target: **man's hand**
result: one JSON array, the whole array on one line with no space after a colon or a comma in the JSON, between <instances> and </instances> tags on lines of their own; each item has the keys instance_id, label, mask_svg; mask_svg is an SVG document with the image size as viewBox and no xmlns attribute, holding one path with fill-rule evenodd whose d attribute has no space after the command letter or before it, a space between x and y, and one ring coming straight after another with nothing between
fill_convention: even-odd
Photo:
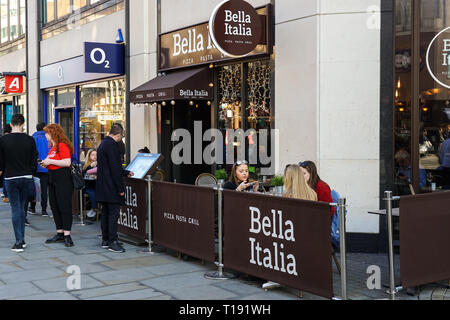
<instances>
[{"instance_id":1,"label":"man's hand","mask_svg":"<svg viewBox=\"0 0 450 320\"><path fill-rule=\"evenodd\" d=\"M133 171L132 173L131 171L128 175L129 178L133 177L134 175Z\"/></svg>"},{"instance_id":2,"label":"man's hand","mask_svg":"<svg viewBox=\"0 0 450 320\"><path fill-rule=\"evenodd\" d=\"M125 193L124 192L119 194L121 197L125 196Z\"/></svg>"}]
</instances>

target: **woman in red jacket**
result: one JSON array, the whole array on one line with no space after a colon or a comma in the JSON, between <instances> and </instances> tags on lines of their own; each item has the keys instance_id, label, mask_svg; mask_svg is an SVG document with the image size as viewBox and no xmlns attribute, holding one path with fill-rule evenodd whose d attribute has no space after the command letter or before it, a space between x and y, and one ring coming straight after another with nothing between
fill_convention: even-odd
<instances>
[{"instance_id":1,"label":"woman in red jacket","mask_svg":"<svg viewBox=\"0 0 450 320\"><path fill-rule=\"evenodd\" d=\"M316 191L318 197L318 201L322 202L331 203L333 202L331 194L331 190L327 183L321 180L317 172L317 168L314 162L310 161L306 161L299 164L301 168L306 180L312 189ZM331 213L333 217L335 211L334 207L332 207Z\"/></svg>"}]
</instances>

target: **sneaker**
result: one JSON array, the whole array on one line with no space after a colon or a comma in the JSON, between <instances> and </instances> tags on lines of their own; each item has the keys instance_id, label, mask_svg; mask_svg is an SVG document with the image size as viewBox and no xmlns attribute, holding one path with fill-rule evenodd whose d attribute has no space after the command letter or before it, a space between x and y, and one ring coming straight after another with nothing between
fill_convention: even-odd
<instances>
[{"instance_id":1,"label":"sneaker","mask_svg":"<svg viewBox=\"0 0 450 320\"><path fill-rule=\"evenodd\" d=\"M28 248L27 247L27 243L26 245L25 241L24 241L21 243L24 249Z\"/></svg>"},{"instance_id":2,"label":"sneaker","mask_svg":"<svg viewBox=\"0 0 450 320\"><path fill-rule=\"evenodd\" d=\"M29 208L27 212L28 212L28 214L32 215L36 215L36 210L32 208Z\"/></svg>"},{"instance_id":3,"label":"sneaker","mask_svg":"<svg viewBox=\"0 0 450 320\"><path fill-rule=\"evenodd\" d=\"M277 283L270 281L267 282L262 285L262 287L263 289L268 290L276 288L281 287L281 285Z\"/></svg>"},{"instance_id":4,"label":"sneaker","mask_svg":"<svg viewBox=\"0 0 450 320\"><path fill-rule=\"evenodd\" d=\"M64 235L62 234L57 234L57 235L51 238L46 240L47 245L48 244L59 243L63 243L65 242Z\"/></svg>"},{"instance_id":5,"label":"sneaker","mask_svg":"<svg viewBox=\"0 0 450 320\"><path fill-rule=\"evenodd\" d=\"M91 210L87 213L87 217L90 218L96 218L97 215L95 210L91 209L93 210Z\"/></svg>"},{"instance_id":6,"label":"sneaker","mask_svg":"<svg viewBox=\"0 0 450 320\"><path fill-rule=\"evenodd\" d=\"M25 225L27 226L31 226L30 221L29 223L28 219L25 219Z\"/></svg>"},{"instance_id":7,"label":"sneaker","mask_svg":"<svg viewBox=\"0 0 450 320\"><path fill-rule=\"evenodd\" d=\"M117 242L119 241L114 241L116 242L111 243L108 248L109 251L119 253L124 253L126 250Z\"/></svg>"},{"instance_id":8,"label":"sneaker","mask_svg":"<svg viewBox=\"0 0 450 320\"><path fill-rule=\"evenodd\" d=\"M42 217L48 217L49 216L47 212L45 211L42 212Z\"/></svg>"},{"instance_id":9,"label":"sneaker","mask_svg":"<svg viewBox=\"0 0 450 320\"><path fill-rule=\"evenodd\" d=\"M22 244L14 244L14 245L11 250L14 252L19 253L24 252L24 248Z\"/></svg>"},{"instance_id":10,"label":"sneaker","mask_svg":"<svg viewBox=\"0 0 450 320\"><path fill-rule=\"evenodd\" d=\"M74 245L74 244L70 235L66 236L64 236L65 247L73 247Z\"/></svg>"},{"instance_id":11,"label":"sneaker","mask_svg":"<svg viewBox=\"0 0 450 320\"><path fill-rule=\"evenodd\" d=\"M3 203L9 203L9 201L10 203L9 198L5 198L1 201L3 201Z\"/></svg>"},{"instance_id":12,"label":"sneaker","mask_svg":"<svg viewBox=\"0 0 450 320\"><path fill-rule=\"evenodd\" d=\"M109 247L109 242L107 241L102 241L101 247L104 249L108 249Z\"/></svg>"}]
</instances>

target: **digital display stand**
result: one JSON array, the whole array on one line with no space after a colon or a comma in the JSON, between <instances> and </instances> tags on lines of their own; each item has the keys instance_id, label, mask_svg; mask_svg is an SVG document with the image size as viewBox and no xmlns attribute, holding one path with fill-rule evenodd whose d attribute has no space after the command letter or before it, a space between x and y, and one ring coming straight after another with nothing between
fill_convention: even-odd
<instances>
[{"instance_id":1,"label":"digital display stand","mask_svg":"<svg viewBox=\"0 0 450 320\"><path fill-rule=\"evenodd\" d=\"M148 175L153 175L155 172L158 166L165 158L160 154L153 154L139 153L133 160L130 164L126 169L127 170L134 173L133 179L144 179Z\"/></svg>"}]
</instances>

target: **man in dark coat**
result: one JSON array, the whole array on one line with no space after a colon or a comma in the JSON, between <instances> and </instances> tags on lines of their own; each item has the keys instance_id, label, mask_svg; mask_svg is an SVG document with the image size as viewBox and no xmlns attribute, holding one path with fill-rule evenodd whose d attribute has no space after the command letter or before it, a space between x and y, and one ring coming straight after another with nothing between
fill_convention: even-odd
<instances>
[{"instance_id":1,"label":"man in dark coat","mask_svg":"<svg viewBox=\"0 0 450 320\"><path fill-rule=\"evenodd\" d=\"M124 135L124 130L121 124L114 124L111 128L109 135L103 141L97 151L98 167L96 189L96 193L97 201L102 204L101 224L102 232L102 247L113 252L123 253L125 250L118 241L117 228L118 230L118 221L120 214L120 208L125 202L125 188L123 180L123 176L133 176L133 173L124 170L122 166L118 142L122 140Z\"/></svg>"}]
</instances>

